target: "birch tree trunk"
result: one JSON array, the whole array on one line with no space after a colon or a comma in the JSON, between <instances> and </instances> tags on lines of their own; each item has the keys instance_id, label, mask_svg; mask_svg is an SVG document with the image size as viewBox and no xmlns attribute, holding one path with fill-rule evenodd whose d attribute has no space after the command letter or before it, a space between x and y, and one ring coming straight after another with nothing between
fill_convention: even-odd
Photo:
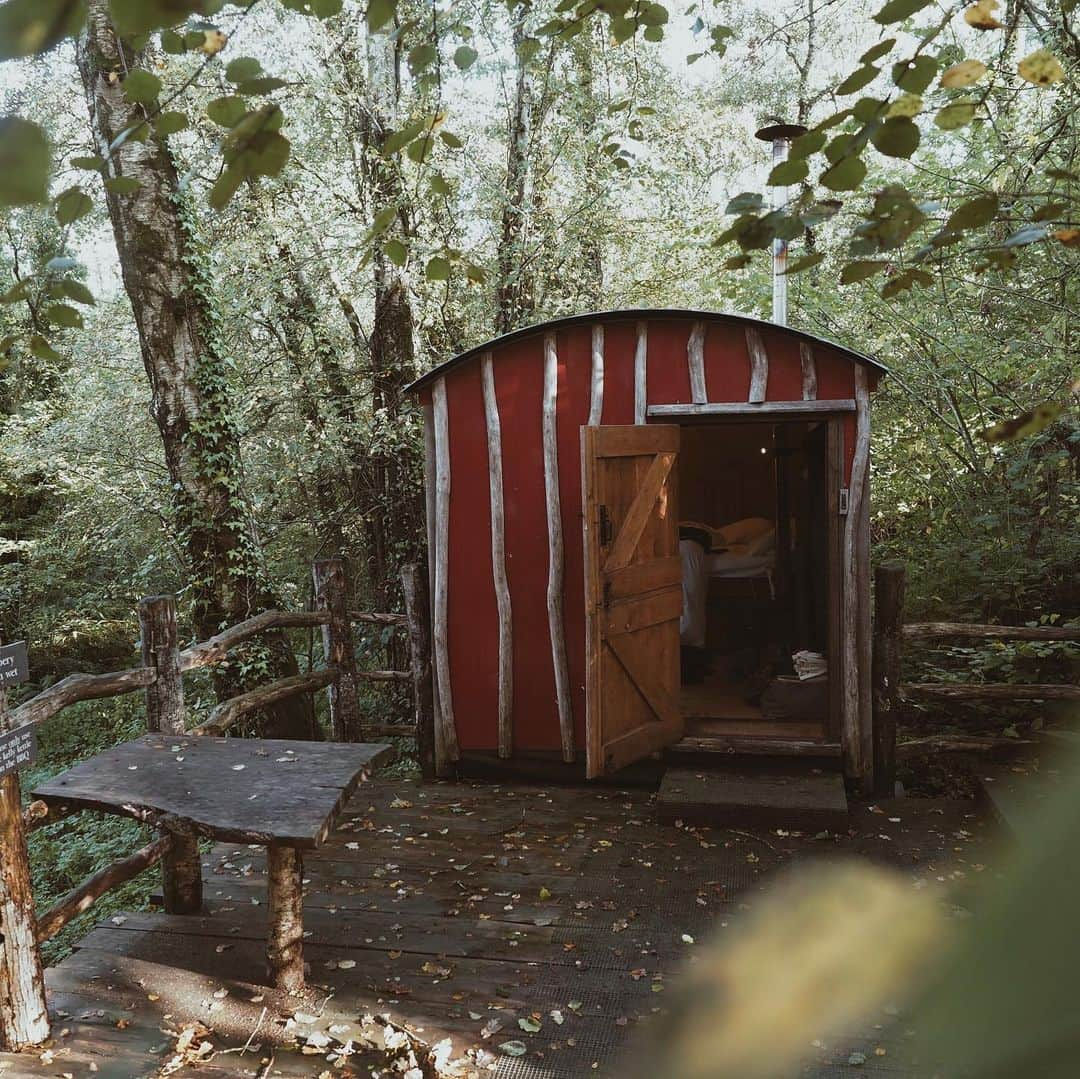
<instances>
[{"instance_id":1,"label":"birch tree trunk","mask_svg":"<svg viewBox=\"0 0 1080 1079\"><path fill-rule=\"evenodd\" d=\"M212 288L179 187L177 172L165 141L151 127L145 139L129 138L109 154L108 149L119 133L145 119L146 109L125 99L122 80L146 58L119 40L109 20L108 0L89 0L87 27L76 52L94 133L110 177L125 176L141 185L129 195L105 192L123 278L133 311L152 394L152 411L162 438L166 463L175 494L176 518L191 577L195 628L202 638L274 604L264 577L242 489L238 430L233 415L227 359L212 299ZM269 736L304 738L316 735L311 701L297 696L268 710L264 732ZM283 634L266 637L266 652L252 665L266 678L298 673L296 661ZM215 674L218 696L232 696L244 688L244 676L228 668Z\"/></svg>"}]
</instances>

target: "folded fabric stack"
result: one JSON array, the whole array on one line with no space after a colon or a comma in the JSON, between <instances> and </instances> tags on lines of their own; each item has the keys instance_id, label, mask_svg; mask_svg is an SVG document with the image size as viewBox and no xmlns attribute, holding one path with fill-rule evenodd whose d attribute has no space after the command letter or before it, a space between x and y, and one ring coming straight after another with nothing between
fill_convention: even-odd
<instances>
[{"instance_id":1,"label":"folded fabric stack","mask_svg":"<svg viewBox=\"0 0 1080 1079\"><path fill-rule=\"evenodd\" d=\"M792 659L795 670L800 680L807 680L824 676L828 673L828 665L825 656L819 653L803 650L793 654Z\"/></svg>"}]
</instances>

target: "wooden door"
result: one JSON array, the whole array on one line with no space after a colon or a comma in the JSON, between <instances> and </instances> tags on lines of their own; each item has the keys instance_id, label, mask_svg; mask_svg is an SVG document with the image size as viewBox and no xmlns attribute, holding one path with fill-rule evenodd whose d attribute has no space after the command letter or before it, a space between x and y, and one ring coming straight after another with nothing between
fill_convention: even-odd
<instances>
[{"instance_id":1,"label":"wooden door","mask_svg":"<svg viewBox=\"0 0 1080 1079\"><path fill-rule=\"evenodd\" d=\"M677 461L680 431L678 426L643 425L582 427L583 489L587 636L587 775L591 778L615 771L683 737L680 697L679 623L682 609L681 563L678 547Z\"/></svg>"}]
</instances>

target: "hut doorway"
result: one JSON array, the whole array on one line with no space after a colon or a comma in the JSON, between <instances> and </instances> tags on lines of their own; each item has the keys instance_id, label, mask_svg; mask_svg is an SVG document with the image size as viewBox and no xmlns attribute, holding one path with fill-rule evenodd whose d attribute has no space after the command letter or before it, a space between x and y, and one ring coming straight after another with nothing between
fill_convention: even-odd
<instances>
[{"instance_id":1,"label":"hut doorway","mask_svg":"<svg viewBox=\"0 0 1080 1079\"><path fill-rule=\"evenodd\" d=\"M586 598L587 773L592 776L610 773L686 737L700 748L725 747L751 739L804 744L836 738L839 724L839 625L841 418L821 415L786 418L763 408L759 416L718 422L714 417L689 417L683 423L582 428Z\"/></svg>"},{"instance_id":2,"label":"hut doorway","mask_svg":"<svg viewBox=\"0 0 1080 1079\"><path fill-rule=\"evenodd\" d=\"M770 420L684 425L678 469L680 554L683 604L680 626L680 707L686 735L699 741L753 738L824 742L834 729L836 672L830 658L838 655L839 593L836 577L839 555L838 513L830 512L830 492L838 489L838 425L820 419Z\"/></svg>"}]
</instances>

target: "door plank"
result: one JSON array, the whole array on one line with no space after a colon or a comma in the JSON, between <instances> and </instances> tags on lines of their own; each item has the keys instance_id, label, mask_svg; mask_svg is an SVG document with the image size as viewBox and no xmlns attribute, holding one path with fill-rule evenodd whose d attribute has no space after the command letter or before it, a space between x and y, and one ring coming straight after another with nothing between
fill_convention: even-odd
<instances>
[{"instance_id":1,"label":"door plank","mask_svg":"<svg viewBox=\"0 0 1080 1079\"><path fill-rule=\"evenodd\" d=\"M680 555L673 555L668 557L655 559L647 562L635 563L606 574L606 580L608 595L611 600L617 600L671 586L681 586L682 565Z\"/></svg>"},{"instance_id":2,"label":"door plank","mask_svg":"<svg viewBox=\"0 0 1080 1079\"><path fill-rule=\"evenodd\" d=\"M680 713L680 703L678 698L669 693L660 680L655 676L648 658L641 655L639 649L634 646L633 638L628 635L620 635L609 639L608 643L611 650L622 665L631 682L659 720L667 722L676 722Z\"/></svg>"},{"instance_id":3,"label":"door plank","mask_svg":"<svg viewBox=\"0 0 1080 1079\"><path fill-rule=\"evenodd\" d=\"M656 625L680 618L682 609L682 590L680 584L675 586L612 603L607 606L607 616L604 622L605 639L636 633Z\"/></svg>"},{"instance_id":4,"label":"door plank","mask_svg":"<svg viewBox=\"0 0 1080 1079\"><path fill-rule=\"evenodd\" d=\"M610 572L628 565L632 559L646 527L649 523L675 460L675 454L661 453L653 458L610 550L604 566L605 572Z\"/></svg>"}]
</instances>

